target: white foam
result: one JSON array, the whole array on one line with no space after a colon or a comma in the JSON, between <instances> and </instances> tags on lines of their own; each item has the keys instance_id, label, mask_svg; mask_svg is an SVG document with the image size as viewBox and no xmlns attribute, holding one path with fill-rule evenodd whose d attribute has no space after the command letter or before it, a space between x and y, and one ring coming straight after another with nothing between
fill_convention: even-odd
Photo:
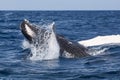
<instances>
[{"instance_id":1,"label":"white foam","mask_svg":"<svg viewBox=\"0 0 120 80\"><path fill-rule=\"evenodd\" d=\"M53 31L49 40L49 45L48 43L49 47L49 51L48 49L49 53L49 54L46 55L46 58L49 59L57 59L59 56L59 49L60 51L59 45L56 39L56 36Z\"/></svg>"},{"instance_id":2,"label":"white foam","mask_svg":"<svg viewBox=\"0 0 120 80\"><path fill-rule=\"evenodd\" d=\"M40 39L36 39L38 40L33 43L35 44L31 44L31 49L30 47L32 55L30 58L32 60L44 60L55 59L59 58L59 51L60 49L58 43L56 39L56 36L53 30L52 29L52 33L50 34L44 35L46 34L41 34L41 31L38 37ZM53 25L49 25L50 27ZM43 42L42 42L41 41L45 41ZM42 43L40 44L40 42Z\"/></svg>"},{"instance_id":3,"label":"white foam","mask_svg":"<svg viewBox=\"0 0 120 80\"><path fill-rule=\"evenodd\" d=\"M31 46L31 45L28 41L24 40L23 40L22 44L22 48L25 49L32 47Z\"/></svg>"},{"instance_id":4,"label":"white foam","mask_svg":"<svg viewBox=\"0 0 120 80\"><path fill-rule=\"evenodd\" d=\"M119 44L120 42L120 35L109 35L105 36L98 36L94 38L87 40L86 40L81 41L77 42L87 47L91 46L95 46L109 44Z\"/></svg>"},{"instance_id":5,"label":"white foam","mask_svg":"<svg viewBox=\"0 0 120 80\"><path fill-rule=\"evenodd\" d=\"M88 54L90 54L92 56L101 55L105 54L105 50L106 52L109 48L98 49L94 48L91 50L90 50Z\"/></svg>"}]
</instances>

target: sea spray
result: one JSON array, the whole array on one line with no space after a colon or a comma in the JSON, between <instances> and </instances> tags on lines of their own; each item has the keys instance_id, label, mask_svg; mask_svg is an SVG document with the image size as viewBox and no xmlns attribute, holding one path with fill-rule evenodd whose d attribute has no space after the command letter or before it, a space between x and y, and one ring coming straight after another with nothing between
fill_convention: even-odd
<instances>
[{"instance_id":1,"label":"sea spray","mask_svg":"<svg viewBox=\"0 0 120 80\"><path fill-rule=\"evenodd\" d=\"M106 51L109 50L110 47L97 46L94 47L90 48L89 49L88 54L92 55L90 56L102 55L106 54Z\"/></svg>"},{"instance_id":2,"label":"sea spray","mask_svg":"<svg viewBox=\"0 0 120 80\"><path fill-rule=\"evenodd\" d=\"M31 47L31 45L28 41L24 39L22 42L22 47L23 49L27 49Z\"/></svg>"},{"instance_id":3,"label":"sea spray","mask_svg":"<svg viewBox=\"0 0 120 80\"><path fill-rule=\"evenodd\" d=\"M51 24L47 26L47 29L46 27L42 28L40 26L40 28L37 35L39 36L36 36L33 40L32 44L30 44L30 48L32 56L31 55L30 60L44 60L55 59L59 58L59 50L60 50L58 42L57 42L55 33L53 28L53 24ZM24 41L24 46L26 46L28 45L27 42ZM26 45L25 44L26 42Z\"/></svg>"}]
</instances>

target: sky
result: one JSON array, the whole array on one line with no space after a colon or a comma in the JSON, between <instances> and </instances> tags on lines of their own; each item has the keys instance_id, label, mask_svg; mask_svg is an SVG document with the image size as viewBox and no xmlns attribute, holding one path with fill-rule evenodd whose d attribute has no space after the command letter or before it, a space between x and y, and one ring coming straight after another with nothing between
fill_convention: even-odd
<instances>
[{"instance_id":1,"label":"sky","mask_svg":"<svg viewBox=\"0 0 120 80\"><path fill-rule=\"evenodd\" d=\"M120 0L0 0L0 10L120 10Z\"/></svg>"}]
</instances>

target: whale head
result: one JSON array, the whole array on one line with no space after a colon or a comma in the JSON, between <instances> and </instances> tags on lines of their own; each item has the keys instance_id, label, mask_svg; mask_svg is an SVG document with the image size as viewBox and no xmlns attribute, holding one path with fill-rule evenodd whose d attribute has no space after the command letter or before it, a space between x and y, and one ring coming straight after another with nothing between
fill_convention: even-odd
<instances>
[{"instance_id":1,"label":"whale head","mask_svg":"<svg viewBox=\"0 0 120 80\"><path fill-rule=\"evenodd\" d=\"M29 22L29 21L25 19L21 24L20 27L21 31L25 37L29 42L33 42L32 41L36 36L38 32L38 28L34 25Z\"/></svg>"},{"instance_id":2,"label":"whale head","mask_svg":"<svg viewBox=\"0 0 120 80\"><path fill-rule=\"evenodd\" d=\"M24 19L20 26L21 31L26 39L31 43L32 42L37 38L38 38L38 37L42 39L43 38L48 35L50 36L51 33L55 33L54 26L54 21L47 29L42 27L38 27L37 25L31 23L26 19Z\"/></svg>"}]
</instances>

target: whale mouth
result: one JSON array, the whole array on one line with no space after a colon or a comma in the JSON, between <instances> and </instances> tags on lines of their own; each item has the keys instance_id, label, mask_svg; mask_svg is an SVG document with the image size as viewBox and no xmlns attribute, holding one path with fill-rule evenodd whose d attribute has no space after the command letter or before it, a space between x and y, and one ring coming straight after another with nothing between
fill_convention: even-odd
<instances>
[{"instance_id":1,"label":"whale mouth","mask_svg":"<svg viewBox=\"0 0 120 80\"><path fill-rule=\"evenodd\" d=\"M25 37L29 42L32 42L33 38L35 38L38 32L38 27L37 29L36 25L31 24L28 20L24 19L25 20L21 23L20 27L21 31Z\"/></svg>"}]
</instances>

